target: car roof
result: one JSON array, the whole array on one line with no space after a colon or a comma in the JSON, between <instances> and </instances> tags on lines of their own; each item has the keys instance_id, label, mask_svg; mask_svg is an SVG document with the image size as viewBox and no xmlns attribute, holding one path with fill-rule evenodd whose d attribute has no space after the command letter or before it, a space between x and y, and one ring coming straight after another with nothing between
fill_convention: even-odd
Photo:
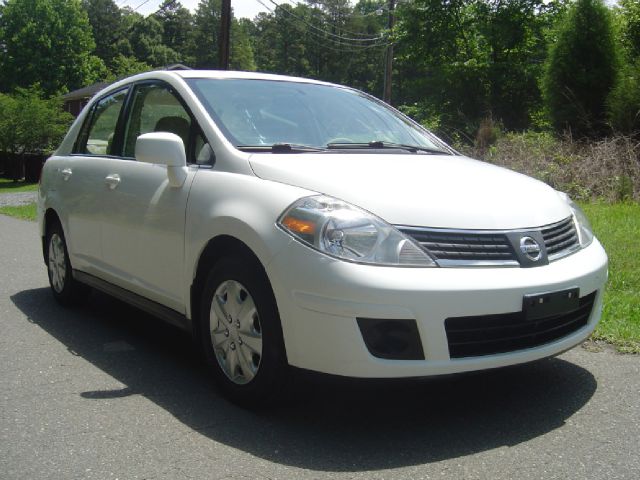
<instances>
[{"instance_id":1,"label":"car roof","mask_svg":"<svg viewBox=\"0 0 640 480\"><path fill-rule=\"evenodd\" d=\"M350 88L345 86L311 79L289 76L264 73L237 71L213 70L155 70L122 78L97 93L92 100L101 96L106 93L111 92L135 82L153 80L166 80L179 78L184 80L189 79L238 79L279 81L283 82L315 84L341 88Z\"/></svg>"},{"instance_id":2,"label":"car roof","mask_svg":"<svg viewBox=\"0 0 640 480\"><path fill-rule=\"evenodd\" d=\"M310 83L328 85L334 85L330 83L304 78L289 76L263 73L240 71L214 70L174 70L171 73L184 78L203 78L226 79L240 79L263 80L270 80Z\"/></svg>"}]
</instances>

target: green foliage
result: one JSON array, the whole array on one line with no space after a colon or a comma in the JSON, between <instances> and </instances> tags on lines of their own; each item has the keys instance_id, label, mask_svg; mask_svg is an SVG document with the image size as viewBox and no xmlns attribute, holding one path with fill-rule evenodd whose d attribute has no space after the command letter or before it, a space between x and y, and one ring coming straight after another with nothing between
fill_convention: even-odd
<instances>
[{"instance_id":1,"label":"green foliage","mask_svg":"<svg viewBox=\"0 0 640 480\"><path fill-rule=\"evenodd\" d=\"M606 98L613 86L618 65L618 51L614 39L610 15L602 0L577 0L568 13L558 26L557 41L551 43L543 81L544 94L550 118L555 129L560 132L567 131L578 137L599 135L606 131Z\"/></svg>"},{"instance_id":2,"label":"green foliage","mask_svg":"<svg viewBox=\"0 0 640 480\"><path fill-rule=\"evenodd\" d=\"M162 40L163 28L159 20L154 16L149 16L135 23L131 28L130 41L134 56L139 62L143 62L155 67L160 67L179 62L180 56L176 51L164 44Z\"/></svg>"},{"instance_id":3,"label":"green foliage","mask_svg":"<svg viewBox=\"0 0 640 480\"><path fill-rule=\"evenodd\" d=\"M618 14L621 41L630 58L636 58L640 57L640 1L636 0L620 0Z\"/></svg>"},{"instance_id":4,"label":"green foliage","mask_svg":"<svg viewBox=\"0 0 640 480\"><path fill-rule=\"evenodd\" d=\"M82 9L79 0L8 0L2 7L0 18L0 44L3 52L0 58L0 91L11 91L18 87L27 87L38 82L45 94L50 95L69 89L76 89L91 83L104 73L104 65L101 59L90 55L95 46L86 12Z\"/></svg>"},{"instance_id":5,"label":"green foliage","mask_svg":"<svg viewBox=\"0 0 640 480\"><path fill-rule=\"evenodd\" d=\"M208 69L217 68L219 63L218 58L218 41L221 11L221 0L201 0L199 3L195 13L194 24L194 36L195 50L194 52L196 68L204 68Z\"/></svg>"},{"instance_id":6,"label":"green foliage","mask_svg":"<svg viewBox=\"0 0 640 480\"><path fill-rule=\"evenodd\" d=\"M538 0L454 0L447 2L436 0L417 0L401 5L399 12L397 55L399 76L399 93L403 102L422 104L426 111L438 112L440 129L446 138L473 139L483 118L491 117L509 129L524 129L531 125L533 115L541 110L541 95L538 85L546 52L546 41L552 18L563 10L562 2L543 2Z\"/></svg>"},{"instance_id":7,"label":"green foliage","mask_svg":"<svg viewBox=\"0 0 640 480\"><path fill-rule=\"evenodd\" d=\"M231 26L231 36L230 67L232 70L249 71L255 71L257 67L255 63L253 51L248 32L249 28L247 24L251 22L245 21L239 22L233 19Z\"/></svg>"},{"instance_id":8,"label":"green foliage","mask_svg":"<svg viewBox=\"0 0 640 480\"><path fill-rule=\"evenodd\" d=\"M634 62L624 65L620 70L615 86L608 97L608 107L609 119L612 127L615 131L627 134L631 134L635 132L640 132L640 58Z\"/></svg>"},{"instance_id":9,"label":"green foliage","mask_svg":"<svg viewBox=\"0 0 640 480\"><path fill-rule=\"evenodd\" d=\"M177 53L180 62L186 64L193 64L195 60L194 54L195 48L193 30L194 19L189 10L176 0L164 0L156 12L153 16L159 21L162 27L162 43Z\"/></svg>"},{"instance_id":10,"label":"green foliage","mask_svg":"<svg viewBox=\"0 0 640 480\"><path fill-rule=\"evenodd\" d=\"M111 73L106 79L107 81L112 82L128 76L153 70L151 66L144 62L140 62L134 57L118 54L112 61Z\"/></svg>"},{"instance_id":11,"label":"green foliage","mask_svg":"<svg viewBox=\"0 0 640 480\"><path fill-rule=\"evenodd\" d=\"M507 131L570 129L574 135L600 135L606 132L607 122L622 132L637 132L637 57L640 53L640 0L621 0L615 10L615 27L626 55L618 55L611 31L611 16L600 0L530 0L417 0L396 3L396 24L392 31L387 30L388 0L300 0L296 2L266 2L267 11L252 19L231 20L231 69L264 71L314 78L350 85L382 97L385 52L390 41L394 47L392 101L417 120L434 129L453 144L471 144L488 134L482 120L490 118ZM8 52L0 58L0 92L39 82L46 95L82 87L101 79L113 79L178 62L197 68L218 68L218 41L222 0L200 0L193 15L179 0L163 0L156 11L146 18L128 6L120 7L117 0L10 0L0 7L0 46ZM611 94L619 56L630 64L620 70L615 88Z\"/></svg>"},{"instance_id":12,"label":"green foliage","mask_svg":"<svg viewBox=\"0 0 640 480\"><path fill-rule=\"evenodd\" d=\"M113 65L114 58L121 53L122 45L121 40L125 34L124 24L121 11L113 0L82 0L82 6L87 13L89 21L95 42L95 47L94 54L102 60L110 70ZM124 46L125 50L129 47Z\"/></svg>"},{"instance_id":13,"label":"green foliage","mask_svg":"<svg viewBox=\"0 0 640 480\"><path fill-rule=\"evenodd\" d=\"M295 5L282 4L271 13L260 13L248 30L251 34L255 60L259 70L316 78L351 85L380 95L382 91L384 40L382 36L386 16L376 16L375 11L387 3L382 0L362 0L353 7L346 0L333 0L320 2L308 1L306 5L300 2Z\"/></svg>"},{"instance_id":14,"label":"green foliage","mask_svg":"<svg viewBox=\"0 0 640 480\"><path fill-rule=\"evenodd\" d=\"M41 91L37 87L27 89L17 88L14 95L0 94L0 151L21 155L26 152L35 153L39 152L48 153L55 149L64 136L72 120L72 115L62 110L62 101L58 98L44 99Z\"/></svg>"}]
</instances>

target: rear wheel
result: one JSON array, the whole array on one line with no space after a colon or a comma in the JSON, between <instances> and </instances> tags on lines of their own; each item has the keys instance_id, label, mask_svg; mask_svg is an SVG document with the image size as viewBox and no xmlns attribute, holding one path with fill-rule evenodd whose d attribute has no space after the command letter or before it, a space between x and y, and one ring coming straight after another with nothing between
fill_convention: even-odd
<instances>
[{"instance_id":1,"label":"rear wheel","mask_svg":"<svg viewBox=\"0 0 640 480\"><path fill-rule=\"evenodd\" d=\"M206 281L201 307L201 316L203 327L202 336L203 346L207 362L218 384L228 398L242 406L257 407L269 402L280 390L286 378L288 369L279 316L272 290L264 272L255 259L239 256L221 259L211 271Z\"/></svg>"},{"instance_id":2,"label":"rear wheel","mask_svg":"<svg viewBox=\"0 0 640 480\"><path fill-rule=\"evenodd\" d=\"M64 234L59 223L54 223L48 229L46 238L47 260L47 268L49 281L54 298L61 304L65 306L69 306L80 302L85 299L90 292L89 287L76 281L73 277L66 244Z\"/></svg>"}]
</instances>

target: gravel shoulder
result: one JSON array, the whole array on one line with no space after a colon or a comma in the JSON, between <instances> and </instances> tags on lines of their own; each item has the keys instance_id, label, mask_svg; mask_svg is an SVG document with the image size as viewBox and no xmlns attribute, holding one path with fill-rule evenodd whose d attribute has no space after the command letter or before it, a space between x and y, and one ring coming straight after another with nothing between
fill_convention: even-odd
<instances>
[{"instance_id":1,"label":"gravel shoulder","mask_svg":"<svg viewBox=\"0 0 640 480\"><path fill-rule=\"evenodd\" d=\"M0 193L0 207L11 206L19 206L37 202L37 192L17 192L13 193Z\"/></svg>"}]
</instances>

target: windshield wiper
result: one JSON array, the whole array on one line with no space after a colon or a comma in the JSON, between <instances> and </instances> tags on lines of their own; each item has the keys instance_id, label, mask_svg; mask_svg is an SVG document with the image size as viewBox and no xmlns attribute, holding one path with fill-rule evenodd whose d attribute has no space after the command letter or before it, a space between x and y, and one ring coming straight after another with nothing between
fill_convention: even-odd
<instances>
[{"instance_id":1,"label":"windshield wiper","mask_svg":"<svg viewBox=\"0 0 640 480\"><path fill-rule=\"evenodd\" d=\"M244 145L236 146L237 149L248 152L266 152L264 151L275 153L294 153L317 152L326 151L325 148L306 145L287 143L276 143L272 145Z\"/></svg>"},{"instance_id":2,"label":"windshield wiper","mask_svg":"<svg viewBox=\"0 0 640 480\"><path fill-rule=\"evenodd\" d=\"M420 152L439 154L450 154L448 152L434 148L416 145L401 144L397 143L382 141L370 141L372 142L352 143L331 143L327 144L327 149L401 149L415 153Z\"/></svg>"}]
</instances>

